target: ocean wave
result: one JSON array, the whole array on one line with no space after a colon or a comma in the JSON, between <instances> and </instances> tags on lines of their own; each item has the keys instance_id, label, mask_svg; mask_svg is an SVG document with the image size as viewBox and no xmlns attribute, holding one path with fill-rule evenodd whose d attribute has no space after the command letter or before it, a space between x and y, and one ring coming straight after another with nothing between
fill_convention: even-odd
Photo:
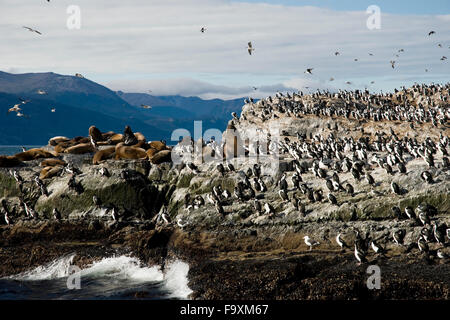
<instances>
[{"instance_id":1,"label":"ocean wave","mask_svg":"<svg viewBox=\"0 0 450 320\"><path fill-rule=\"evenodd\" d=\"M188 286L188 281L187 276L189 269L189 265L183 261L177 260L168 262L163 272L159 266L145 267L138 258L123 255L121 256L108 257L93 263L80 271L81 281L88 279L111 279L111 281L120 281L124 283L140 284L149 283L160 283L168 294L165 298L186 299L192 291ZM55 260L45 265L20 274L8 277L7 279L22 281L37 281L61 279L69 276L75 254L70 254Z\"/></svg>"}]
</instances>

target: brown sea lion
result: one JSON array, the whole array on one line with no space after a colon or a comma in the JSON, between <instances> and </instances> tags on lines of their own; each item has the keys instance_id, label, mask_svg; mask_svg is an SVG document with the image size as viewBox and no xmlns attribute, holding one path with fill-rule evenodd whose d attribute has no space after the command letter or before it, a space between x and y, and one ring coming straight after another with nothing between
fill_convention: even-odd
<instances>
[{"instance_id":1,"label":"brown sea lion","mask_svg":"<svg viewBox=\"0 0 450 320\"><path fill-rule=\"evenodd\" d=\"M170 162L172 161L171 156L171 151L169 150L162 150L154 155L150 160L153 164L158 164L166 162Z\"/></svg>"},{"instance_id":2,"label":"brown sea lion","mask_svg":"<svg viewBox=\"0 0 450 320\"><path fill-rule=\"evenodd\" d=\"M166 144L160 141L153 141L149 143L150 148L152 148L158 151L166 150L167 148Z\"/></svg>"},{"instance_id":3,"label":"brown sea lion","mask_svg":"<svg viewBox=\"0 0 450 320\"><path fill-rule=\"evenodd\" d=\"M39 178L42 180L51 178L59 174L63 169L63 167L61 166L50 166L46 167L41 170Z\"/></svg>"},{"instance_id":4,"label":"brown sea lion","mask_svg":"<svg viewBox=\"0 0 450 320\"><path fill-rule=\"evenodd\" d=\"M141 148L127 146L126 147L122 141L121 143L117 144L115 148L115 158L116 160L123 159L145 159L147 158L147 154L145 150Z\"/></svg>"},{"instance_id":5,"label":"brown sea lion","mask_svg":"<svg viewBox=\"0 0 450 320\"><path fill-rule=\"evenodd\" d=\"M54 151L59 154L60 153L64 153L65 149L66 149L71 146L70 143L61 143L59 144L54 147Z\"/></svg>"},{"instance_id":6,"label":"brown sea lion","mask_svg":"<svg viewBox=\"0 0 450 320\"><path fill-rule=\"evenodd\" d=\"M14 156L21 161L28 161L41 158L52 158L58 155L54 152L52 153L48 151L44 150L40 148L34 148L23 152L19 153Z\"/></svg>"},{"instance_id":7,"label":"brown sea lion","mask_svg":"<svg viewBox=\"0 0 450 320\"><path fill-rule=\"evenodd\" d=\"M66 142L70 141L70 139L66 137L62 136L58 136L51 138L49 141L49 145L54 146L55 146L62 142Z\"/></svg>"},{"instance_id":8,"label":"brown sea lion","mask_svg":"<svg viewBox=\"0 0 450 320\"><path fill-rule=\"evenodd\" d=\"M80 154L91 153L95 151L93 147L90 143L82 143L74 146L68 147L70 148L65 149L64 153L75 154Z\"/></svg>"},{"instance_id":9,"label":"brown sea lion","mask_svg":"<svg viewBox=\"0 0 450 320\"><path fill-rule=\"evenodd\" d=\"M65 161L58 159L50 159L42 161L40 165L43 167L53 167L58 165L61 166L66 166L67 163Z\"/></svg>"},{"instance_id":10,"label":"brown sea lion","mask_svg":"<svg viewBox=\"0 0 450 320\"><path fill-rule=\"evenodd\" d=\"M91 126L89 129L89 136L91 136L95 142L102 141L104 140L104 138L100 130L94 126Z\"/></svg>"},{"instance_id":11,"label":"brown sea lion","mask_svg":"<svg viewBox=\"0 0 450 320\"><path fill-rule=\"evenodd\" d=\"M151 159L155 154L159 152L159 151L153 148L149 148L146 152L149 159Z\"/></svg>"},{"instance_id":12,"label":"brown sea lion","mask_svg":"<svg viewBox=\"0 0 450 320\"><path fill-rule=\"evenodd\" d=\"M96 165L105 160L111 157L115 152L115 147L113 146L114 147L109 147L99 151L95 153L94 157L93 158L93 164Z\"/></svg>"},{"instance_id":13,"label":"brown sea lion","mask_svg":"<svg viewBox=\"0 0 450 320\"><path fill-rule=\"evenodd\" d=\"M142 133L138 132L136 133L134 133L134 135L137 139L139 141L146 141L146 139L144 135Z\"/></svg>"},{"instance_id":14,"label":"brown sea lion","mask_svg":"<svg viewBox=\"0 0 450 320\"><path fill-rule=\"evenodd\" d=\"M109 137L111 138L109 138L113 144L117 144L123 141L123 135L121 134L115 134L111 136Z\"/></svg>"},{"instance_id":15,"label":"brown sea lion","mask_svg":"<svg viewBox=\"0 0 450 320\"><path fill-rule=\"evenodd\" d=\"M21 161L14 156L0 156L0 167L14 167L19 166L23 163Z\"/></svg>"}]
</instances>

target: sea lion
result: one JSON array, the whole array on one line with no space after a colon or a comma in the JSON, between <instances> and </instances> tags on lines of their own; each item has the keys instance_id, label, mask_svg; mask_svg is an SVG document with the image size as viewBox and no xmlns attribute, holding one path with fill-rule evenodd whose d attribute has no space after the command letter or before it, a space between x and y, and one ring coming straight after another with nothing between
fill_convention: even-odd
<instances>
[{"instance_id":1,"label":"sea lion","mask_svg":"<svg viewBox=\"0 0 450 320\"><path fill-rule=\"evenodd\" d=\"M61 166L66 166L67 163L65 161L58 159L50 159L42 161L40 165L43 167L53 167L58 165Z\"/></svg>"},{"instance_id":2,"label":"sea lion","mask_svg":"<svg viewBox=\"0 0 450 320\"><path fill-rule=\"evenodd\" d=\"M62 136L58 136L54 137L50 139L48 144L52 146L55 146L62 142L66 142L70 141L70 139L66 137Z\"/></svg>"},{"instance_id":3,"label":"sea lion","mask_svg":"<svg viewBox=\"0 0 450 320\"><path fill-rule=\"evenodd\" d=\"M123 136L123 141L125 146L129 146L136 145L138 142L138 140L129 126L127 125L125 128Z\"/></svg>"},{"instance_id":4,"label":"sea lion","mask_svg":"<svg viewBox=\"0 0 450 320\"><path fill-rule=\"evenodd\" d=\"M39 178L42 180L51 178L59 174L63 169L63 167L58 165L56 166L50 166L46 167L41 170Z\"/></svg>"},{"instance_id":5,"label":"sea lion","mask_svg":"<svg viewBox=\"0 0 450 320\"><path fill-rule=\"evenodd\" d=\"M21 161L28 161L41 158L52 158L56 156L58 154L49 152L40 148L35 148L19 153L14 156Z\"/></svg>"},{"instance_id":6,"label":"sea lion","mask_svg":"<svg viewBox=\"0 0 450 320\"><path fill-rule=\"evenodd\" d=\"M132 146L127 146L122 142L118 144L117 144L115 148L115 158L116 160L123 159L145 159L147 158L147 154L145 150L141 148L131 147Z\"/></svg>"},{"instance_id":7,"label":"sea lion","mask_svg":"<svg viewBox=\"0 0 450 320\"><path fill-rule=\"evenodd\" d=\"M116 133L112 131L109 131L105 133L102 133L103 139L106 140L110 139L112 136L116 135Z\"/></svg>"},{"instance_id":8,"label":"sea lion","mask_svg":"<svg viewBox=\"0 0 450 320\"><path fill-rule=\"evenodd\" d=\"M59 154L60 153L64 153L65 149L66 149L71 146L71 144L67 142L64 142L60 143L54 147L54 151Z\"/></svg>"},{"instance_id":9,"label":"sea lion","mask_svg":"<svg viewBox=\"0 0 450 320\"><path fill-rule=\"evenodd\" d=\"M150 158L151 163L156 164L160 164L166 162L170 162L172 161L171 156L171 150L162 150Z\"/></svg>"},{"instance_id":10,"label":"sea lion","mask_svg":"<svg viewBox=\"0 0 450 320\"><path fill-rule=\"evenodd\" d=\"M151 159L155 154L159 152L159 151L153 148L149 148L146 152L149 159Z\"/></svg>"},{"instance_id":11,"label":"sea lion","mask_svg":"<svg viewBox=\"0 0 450 320\"><path fill-rule=\"evenodd\" d=\"M80 154L91 153L95 151L93 146L89 143L83 143L72 146L64 150L64 153L75 154Z\"/></svg>"},{"instance_id":12,"label":"sea lion","mask_svg":"<svg viewBox=\"0 0 450 320\"><path fill-rule=\"evenodd\" d=\"M111 138L109 138L113 144L117 144L123 141L123 137L124 138L122 134L115 134L111 136L109 137Z\"/></svg>"},{"instance_id":13,"label":"sea lion","mask_svg":"<svg viewBox=\"0 0 450 320\"><path fill-rule=\"evenodd\" d=\"M89 129L89 136L91 136L95 142L102 141L104 140L104 138L100 130L94 126L91 126Z\"/></svg>"},{"instance_id":14,"label":"sea lion","mask_svg":"<svg viewBox=\"0 0 450 320\"><path fill-rule=\"evenodd\" d=\"M23 163L21 161L14 156L0 156L0 167L14 167L19 166Z\"/></svg>"},{"instance_id":15,"label":"sea lion","mask_svg":"<svg viewBox=\"0 0 450 320\"><path fill-rule=\"evenodd\" d=\"M167 148L166 144L160 141L153 141L149 143L150 148L152 148L156 150L156 151L160 151L168 149Z\"/></svg>"},{"instance_id":16,"label":"sea lion","mask_svg":"<svg viewBox=\"0 0 450 320\"><path fill-rule=\"evenodd\" d=\"M140 148L144 148L142 149L146 150L148 149L148 145L145 140L139 140L137 144L133 145L133 147Z\"/></svg>"},{"instance_id":17,"label":"sea lion","mask_svg":"<svg viewBox=\"0 0 450 320\"><path fill-rule=\"evenodd\" d=\"M146 141L146 139L144 135L142 133L138 132L136 133L134 133L134 135L137 139L139 141Z\"/></svg>"},{"instance_id":18,"label":"sea lion","mask_svg":"<svg viewBox=\"0 0 450 320\"><path fill-rule=\"evenodd\" d=\"M114 147L109 147L99 151L95 153L94 157L93 158L93 164L96 165L100 163L100 162L109 158L115 153L115 149L117 149L113 146Z\"/></svg>"}]
</instances>

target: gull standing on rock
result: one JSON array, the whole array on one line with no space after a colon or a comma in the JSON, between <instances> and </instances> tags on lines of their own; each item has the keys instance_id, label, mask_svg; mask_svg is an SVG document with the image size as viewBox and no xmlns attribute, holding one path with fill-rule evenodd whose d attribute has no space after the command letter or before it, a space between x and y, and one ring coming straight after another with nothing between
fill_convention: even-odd
<instances>
[{"instance_id":1,"label":"gull standing on rock","mask_svg":"<svg viewBox=\"0 0 450 320\"><path fill-rule=\"evenodd\" d=\"M304 241L307 246L309 246L309 251L311 251L313 246L316 246L320 244L318 241L312 239L308 236L304 236Z\"/></svg>"}]
</instances>

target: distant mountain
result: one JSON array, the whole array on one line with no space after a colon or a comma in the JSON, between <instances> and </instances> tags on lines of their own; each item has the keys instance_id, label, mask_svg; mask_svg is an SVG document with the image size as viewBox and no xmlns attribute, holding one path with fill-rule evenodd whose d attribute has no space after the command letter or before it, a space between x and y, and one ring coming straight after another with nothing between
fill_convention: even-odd
<instances>
[{"instance_id":1,"label":"distant mountain","mask_svg":"<svg viewBox=\"0 0 450 320\"><path fill-rule=\"evenodd\" d=\"M138 106L143 105L149 105L155 108L164 107L171 107L184 110L188 113L184 115L179 115L179 117L192 117L192 113L197 119L230 119L233 111L239 114L243 104L243 98L228 100L214 99L208 100L204 100L198 97L185 97L177 95L173 96L154 96L143 93L124 93L119 90L116 94L131 105Z\"/></svg>"},{"instance_id":2,"label":"distant mountain","mask_svg":"<svg viewBox=\"0 0 450 320\"><path fill-rule=\"evenodd\" d=\"M203 100L197 97L167 96L153 96L148 94L115 92L99 84L84 78L56 74L51 72L45 73L12 74L0 71L0 115L0 144L45 144L50 137L58 135L72 136L87 135L89 126L96 125L101 131L109 131L122 132L126 125L130 125L135 132L141 132L150 140L164 139L170 141L172 131L179 128L185 128L193 133L193 120L203 120L203 131L213 127L223 131L230 117L230 113L234 111L239 114L242 106L242 99L224 101L219 99ZM7 110L20 101L21 97L32 101L21 106L25 117L17 117L15 111L8 114ZM151 105L153 109L144 109L139 106L143 104ZM52 108L56 108L56 112L50 112Z\"/></svg>"}]
</instances>

